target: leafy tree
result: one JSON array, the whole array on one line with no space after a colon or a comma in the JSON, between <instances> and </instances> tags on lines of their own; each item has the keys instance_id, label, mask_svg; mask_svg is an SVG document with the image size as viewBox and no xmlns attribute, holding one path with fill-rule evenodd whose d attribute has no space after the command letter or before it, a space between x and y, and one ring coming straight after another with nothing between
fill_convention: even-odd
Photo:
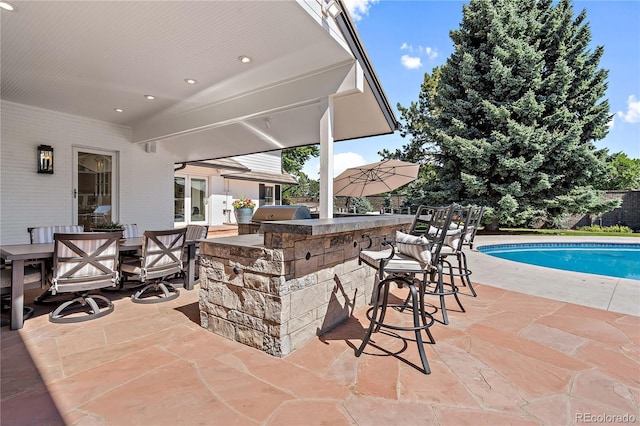
<instances>
[{"instance_id":1,"label":"leafy tree","mask_svg":"<svg viewBox=\"0 0 640 426\"><path fill-rule=\"evenodd\" d=\"M412 102L407 108L398 103L397 107L401 114L401 126L400 133L402 137L411 137L411 141L393 152L386 149L377 153L384 159L394 159L416 163L420 165L420 171L416 180L394 192L407 196L403 207L410 207L413 212L421 204L435 205L448 203L448 199L441 189L437 165L432 159L436 148L433 137L434 131L434 121L438 114L435 99L438 93L438 86L441 75L441 67L434 67L431 74L425 73L419 96L418 102Z\"/></svg>"},{"instance_id":2,"label":"leafy tree","mask_svg":"<svg viewBox=\"0 0 640 426\"><path fill-rule=\"evenodd\" d=\"M307 146L285 149L282 152L282 165L283 171L292 175L297 176L304 173L302 172L302 168L307 161L312 157L319 157L319 145L310 145L312 146Z\"/></svg>"},{"instance_id":3,"label":"leafy tree","mask_svg":"<svg viewBox=\"0 0 640 426\"><path fill-rule=\"evenodd\" d=\"M632 159L622 152L618 152L607 157L607 163L609 167L607 178L600 180L595 188L603 190L625 190L640 189L640 159Z\"/></svg>"},{"instance_id":4,"label":"leafy tree","mask_svg":"<svg viewBox=\"0 0 640 426\"><path fill-rule=\"evenodd\" d=\"M438 91L437 89L441 74L441 68L437 67L432 69L432 74L425 73L419 96L418 102L412 102L408 108L398 103L397 107L401 114L401 126L400 133L403 138L411 134L411 141L400 149L396 149L395 153L385 149L378 153L385 159L394 159L422 164L427 164L429 159L428 154L432 152L434 147L433 134L433 125L432 118L437 116L437 110L435 105L435 101Z\"/></svg>"},{"instance_id":5,"label":"leafy tree","mask_svg":"<svg viewBox=\"0 0 640 426\"><path fill-rule=\"evenodd\" d=\"M300 147L286 149L282 151L282 168L284 172L293 176L298 181L298 185L283 185L282 195L286 204L289 197L319 197L319 180L311 178L302 171L303 166L310 158L319 156L319 147L316 145Z\"/></svg>"},{"instance_id":6,"label":"leafy tree","mask_svg":"<svg viewBox=\"0 0 640 426\"><path fill-rule=\"evenodd\" d=\"M597 68L604 49L599 46L592 52L587 49L591 36L584 10L574 18L571 0L561 0L554 6L552 0L471 0L463 9L463 18L459 29L450 33L456 50L442 67L436 97L425 113L430 117L426 130L436 147L434 158L439 170L442 195L450 201L488 205L493 229L500 224L521 225L541 220L552 226L562 215L573 213L598 213L612 208L615 204L602 201L590 185L606 173L605 152L595 150L594 141L605 137L610 116L608 101L603 99L608 71Z\"/></svg>"},{"instance_id":7,"label":"leafy tree","mask_svg":"<svg viewBox=\"0 0 640 426\"><path fill-rule=\"evenodd\" d=\"M436 166L431 159L434 151L433 130L433 118L437 116L437 111L434 100L437 95L437 89L440 78L441 68L437 67L432 69L432 74L425 73L418 102L411 102L410 107L404 107L398 103L397 107L401 114L401 137L411 136L411 141L393 153L386 149L378 153L385 159L395 159L420 164L420 171L417 179L396 192L407 197L404 207L411 207L413 212L420 204L440 204L446 202L439 191L439 181Z\"/></svg>"}]
</instances>

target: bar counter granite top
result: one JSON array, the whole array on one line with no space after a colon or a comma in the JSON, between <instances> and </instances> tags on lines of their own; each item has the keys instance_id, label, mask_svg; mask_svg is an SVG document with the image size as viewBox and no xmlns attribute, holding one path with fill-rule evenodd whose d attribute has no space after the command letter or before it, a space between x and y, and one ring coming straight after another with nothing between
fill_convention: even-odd
<instances>
[{"instance_id":1,"label":"bar counter granite top","mask_svg":"<svg viewBox=\"0 0 640 426\"><path fill-rule=\"evenodd\" d=\"M414 215L362 215L364 216L343 217L327 219L310 219L263 222L259 231L264 232L300 234L315 236L354 231L377 228L387 226L410 224L413 223Z\"/></svg>"}]
</instances>

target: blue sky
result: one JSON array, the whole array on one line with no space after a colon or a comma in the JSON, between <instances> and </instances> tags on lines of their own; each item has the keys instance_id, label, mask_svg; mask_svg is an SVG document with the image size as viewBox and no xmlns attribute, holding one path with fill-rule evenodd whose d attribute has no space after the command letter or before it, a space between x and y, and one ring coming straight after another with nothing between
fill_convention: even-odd
<instances>
[{"instance_id":1,"label":"blue sky","mask_svg":"<svg viewBox=\"0 0 640 426\"><path fill-rule=\"evenodd\" d=\"M417 100L425 72L431 72L433 67L444 64L453 51L453 45L448 32L460 27L463 1L421 0L412 1L396 0L346 0L360 36L387 96L396 113L396 117L400 119L396 104L406 106ZM574 1L574 14L585 8L592 35L591 46L604 45L605 51L599 66L609 70L608 87L606 96L610 104L610 113L615 114L607 137L595 144L599 148L608 148L610 153L622 151L632 158L640 158L640 0L602 0ZM335 143L334 156L335 176L346 168L381 160L377 152L385 148L395 150L410 141L396 134ZM319 159L312 159L302 168L311 178L318 178Z\"/></svg>"}]
</instances>

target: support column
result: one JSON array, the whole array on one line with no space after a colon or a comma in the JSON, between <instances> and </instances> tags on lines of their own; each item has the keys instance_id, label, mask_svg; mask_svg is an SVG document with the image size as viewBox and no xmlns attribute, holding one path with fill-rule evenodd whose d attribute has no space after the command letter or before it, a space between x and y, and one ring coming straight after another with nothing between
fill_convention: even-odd
<instances>
[{"instance_id":1,"label":"support column","mask_svg":"<svg viewBox=\"0 0 640 426\"><path fill-rule=\"evenodd\" d=\"M334 169L333 152L333 98L330 96L321 100L320 105L322 113L320 121L320 183L319 187L320 193L320 218L333 218L333 173Z\"/></svg>"}]
</instances>

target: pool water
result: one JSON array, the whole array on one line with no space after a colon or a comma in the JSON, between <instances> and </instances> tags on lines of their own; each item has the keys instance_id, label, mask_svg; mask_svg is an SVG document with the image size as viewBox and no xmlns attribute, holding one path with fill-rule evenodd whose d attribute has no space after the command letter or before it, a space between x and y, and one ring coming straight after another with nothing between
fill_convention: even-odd
<instances>
[{"instance_id":1,"label":"pool water","mask_svg":"<svg viewBox=\"0 0 640 426\"><path fill-rule=\"evenodd\" d=\"M489 255L512 261L557 269L631 279L640 280L640 244L585 243L529 243L527 244L508 244L481 246L478 250Z\"/></svg>"}]
</instances>

